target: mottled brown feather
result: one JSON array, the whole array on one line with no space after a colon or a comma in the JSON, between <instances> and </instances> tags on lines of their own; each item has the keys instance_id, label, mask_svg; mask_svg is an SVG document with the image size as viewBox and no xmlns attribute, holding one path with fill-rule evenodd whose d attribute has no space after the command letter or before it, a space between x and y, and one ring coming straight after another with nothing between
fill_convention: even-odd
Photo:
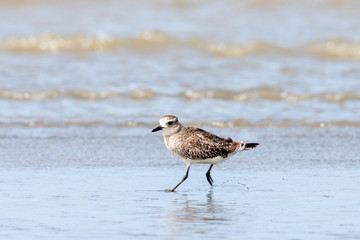
<instances>
[{"instance_id":1,"label":"mottled brown feather","mask_svg":"<svg viewBox=\"0 0 360 240\"><path fill-rule=\"evenodd\" d=\"M175 151L181 156L185 158L197 160L213 158L220 156L224 158L228 157L229 154L236 151L239 147L239 143L234 141L230 138L224 139L202 129L182 126L181 132L183 140L184 138L187 141L178 141L176 144L177 146Z\"/></svg>"}]
</instances>

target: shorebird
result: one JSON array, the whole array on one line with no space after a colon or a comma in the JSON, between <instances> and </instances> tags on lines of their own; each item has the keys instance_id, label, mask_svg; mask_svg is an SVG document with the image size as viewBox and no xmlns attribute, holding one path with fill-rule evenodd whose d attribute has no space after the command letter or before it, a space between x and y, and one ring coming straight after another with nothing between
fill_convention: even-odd
<instances>
[{"instance_id":1,"label":"shorebird","mask_svg":"<svg viewBox=\"0 0 360 240\"><path fill-rule=\"evenodd\" d=\"M215 135L202 129L194 127L188 127L181 125L176 116L166 115L159 120L159 126L153 129L152 132L162 130L164 141L167 148L171 153L186 163L187 168L185 176L182 179L174 188L167 190L172 192L187 179L191 165L196 163L203 164L210 164L210 167L206 173L206 178L210 185L212 186L214 182L210 174L212 168L214 164L217 165L223 162L227 158L242 150L249 150L255 148L259 143L248 143L233 141L230 137L226 138L222 138Z\"/></svg>"}]
</instances>

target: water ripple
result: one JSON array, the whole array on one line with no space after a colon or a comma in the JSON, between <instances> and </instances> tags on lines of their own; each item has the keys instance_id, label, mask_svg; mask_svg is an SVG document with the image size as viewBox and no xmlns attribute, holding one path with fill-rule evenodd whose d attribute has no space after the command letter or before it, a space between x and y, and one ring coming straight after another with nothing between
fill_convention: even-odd
<instances>
[{"instance_id":1,"label":"water ripple","mask_svg":"<svg viewBox=\"0 0 360 240\"><path fill-rule=\"evenodd\" d=\"M335 60L348 59L360 61L360 43L349 39L327 39L320 41L308 43L307 45L293 48L279 46L274 43L263 41L253 41L245 43L233 43L215 42L210 39L193 38L186 40L177 39L159 31L145 31L138 36L134 37L120 37L106 34L100 35L82 35L84 34L70 35L42 34L15 38L0 39L0 51L8 51L16 53L29 53L38 54L64 52L101 52L116 49L124 49L141 52L149 53L149 50L184 49L190 49L204 51L215 57L228 58L238 58L250 55L263 55L274 54L286 56L291 55L300 56L306 54L316 57Z\"/></svg>"},{"instance_id":2,"label":"water ripple","mask_svg":"<svg viewBox=\"0 0 360 240\"><path fill-rule=\"evenodd\" d=\"M177 94L166 94L148 89L140 89L128 92L113 92L109 91L99 92L83 90L67 90L63 91L59 90L54 90L35 92L19 92L7 90L0 91L0 99L4 99L22 101L38 101L56 98L68 98L80 100L101 100L115 98L125 98L142 101L151 100L157 97L166 97L179 98L188 101L197 101L203 99L209 99L233 101L251 101L260 100L286 102L296 102L316 99L327 102L334 103L341 103L351 101L360 101L360 95L354 92L333 92L311 93L292 93L278 87L260 87L252 89L242 90L215 89L185 90Z\"/></svg>"}]
</instances>

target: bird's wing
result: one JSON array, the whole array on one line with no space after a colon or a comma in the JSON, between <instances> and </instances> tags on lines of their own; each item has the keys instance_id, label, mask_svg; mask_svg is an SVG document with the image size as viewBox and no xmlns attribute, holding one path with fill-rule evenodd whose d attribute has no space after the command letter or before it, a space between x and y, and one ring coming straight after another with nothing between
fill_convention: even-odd
<instances>
[{"instance_id":1,"label":"bird's wing","mask_svg":"<svg viewBox=\"0 0 360 240\"><path fill-rule=\"evenodd\" d=\"M190 159L205 159L214 158L220 156L226 158L228 154L236 150L237 146L237 143L232 141L230 138L226 139L221 138L211 133L201 129L197 128L186 128L187 134L186 141L182 141L182 146L180 147L182 155Z\"/></svg>"}]
</instances>

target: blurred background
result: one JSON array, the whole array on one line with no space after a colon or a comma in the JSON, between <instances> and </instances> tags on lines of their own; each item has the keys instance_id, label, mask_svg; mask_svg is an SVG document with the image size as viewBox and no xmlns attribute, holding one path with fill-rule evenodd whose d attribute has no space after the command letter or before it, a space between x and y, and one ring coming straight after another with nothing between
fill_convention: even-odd
<instances>
[{"instance_id":1,"label":"blurred background","mask_svg":"<svg viewBox=\"0 0 360 240\"><path fill-rule=\"evenodd\" d=\"M58 0L0 0L0 207L0 239L120 239L190 239L238 239L240 235L245 239L360 239L359 208L360 65L360 1L355 0ZM150 133L161 117L168 114L176 115L183 124L189 126L195 124L220 136L260 144L256 149L239 153L211 172L216 185L210 188L204 176L209 166L199 165L192 166L189 179L181 185L175 194L162 191L174 186L185 173L185 165L166 150L160 133Z\"/></svg>"},{"instance_id":2,"label":"blurred background","mask_svg":"<svg viewBox=\"0 0 360 240\"><path fill-rule=\"evenodd\" d=\"M144 1L89 0L61 1L22 0L12 1L1 0L0 13L0 123L1 127L12 126L40 127L45 126L62 127L72 125L91 126L96 125L133 127L138 125L151 127L162 116L168 114L178 115L182 122L194 122L216 126L278 126L282 127L305 126L313 127L346 126L360 127L359 103L360 99L360 27L359 20L360 2L352 0L285 1L281 0L215 1L160 0Z\"/></svg>"}]
</instances>

